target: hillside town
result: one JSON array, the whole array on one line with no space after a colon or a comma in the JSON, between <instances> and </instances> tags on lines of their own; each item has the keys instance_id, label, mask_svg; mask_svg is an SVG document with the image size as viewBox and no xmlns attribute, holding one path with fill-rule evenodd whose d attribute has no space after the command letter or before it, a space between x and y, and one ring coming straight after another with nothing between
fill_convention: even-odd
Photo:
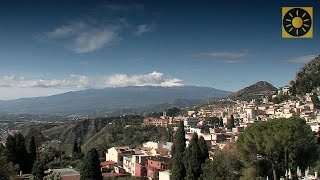
<instances>
[{"instance_id":1,"label":"hillside town","mask_svg":"<svg viewBox=\"0 0 320 180\"><path fill-rule=\"evenodd\" d=\"M184 114L178 113L171 115L167 115L168 111L164 111L160 117L145 117L139 126L143 127L147 127L151 126L164 128L169 130L172 129L174 135L177 131L179 122L183 124L187 148L191 142L194 134L204 139L209 151L209 159L213 160L216 152L224 149L234 143L239 139L239 135L256 122L267 121L277 118L285 118L298 117L305 120L313 132L319 136L320 118L320 114L318 101L320 98L316 91L312 93L307 93L302 96L292 96L292 91L290 86L286 86L276 91L268 92L265 94L258 94L259 98L249 101L233 100L229 97L192 108L187 109ZM126 178L130 177L141 178L146 178L152 180L170 180L172 176L171 168L172 158L173 141L147 141L135 147L124 144L120 146L109 147L104 153L104 157L100 159L100 170L104 179ZM53 177L64 179L80 179L80 170L69 165L68 167L48 169L44 171L44 179L49 179ZM302 174L301 169L297 169L296 176L307 179L319 179L317 170L312 172L309 168ZM38 147L39 153L43 152L48 147L52 144L62 144L57 140L53 140L44 143ZM10 130L4 129L8 135L14 136L20 132L19 130ZM287 98L280 102L276 102L273 100L281 96L286 96ZM21 173L19 177L27 179L32 175ZM290 171L282 176L289 178L295 173ZM222 106L218 106L213 103L223 104ZM124 124L124 128L131 126ZM1 142L4 146L6 142Z\"/></svg>"},{"instance_id":2,"label":"hillside town","mask_svg":"<svg viewBox=\"0 0 320 180\"><path fill-rule=\"evenodd\" d=\"M202 107L198 110L189 110L186 116L168 117L165 111L160 118L145 118L142 125L147 126L155 126L168 127L172 126L176 131L176 124L182 121L186 132L185 137L187 141L187 147L194 133L204 138L209 149L210 158L214 154L217 149L223 149L228 143L236 141L241 133L249 126L254 123L260 121L267 121L276 118L289 118L295 116L306 120L307 123L316 134L319 130L320 116L319 110L313 102L314 93L306 93L304 97L300 97L296 100L287 100L278 104L268 101L268 97L263 97L261 102L257 102L253 100L249 102L245 101L233 101L230 99L219 100L222 101L231 101L235 104L229 107L221 108L211 108L210 103L206 107ZM117 177L118 176L124 176L128 174L135 177L146 177L149 179L170 180L170 175L169 164L171 156L171 150L172 142L145 142L140 148L132 149L127 146L110 148L106 153L105 161L101 163L101 168L105 176ZM310 174L309 170L302 174L300 169L299 175L302 179L303 175L307 179L318 179L318 173ZM274 93L273 98L280 94L290 95L290 87L287 86ZM212 124L207 120L214 117L217 123ZM284 176L288 177L292 175L290 171Z\"/></svg>"}]
</instances>

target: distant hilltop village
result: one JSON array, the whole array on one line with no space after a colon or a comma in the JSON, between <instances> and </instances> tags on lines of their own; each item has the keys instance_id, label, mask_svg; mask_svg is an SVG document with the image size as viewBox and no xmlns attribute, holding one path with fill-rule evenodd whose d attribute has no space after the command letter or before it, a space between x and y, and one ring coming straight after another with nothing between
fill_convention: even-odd
<instances>
[{"instance_id":1,"label":"distant hilltop village","mask_svg":"<svg viewBox=\"0 0 320 180\"><path fill-rule=\"evenodd\" d=\"M207 142L211 147L215 146L224 147L226 140L232 141L237 139L238 134L244 131L245 128L258 121L267 121L276 118L282 118L299 117L306 120L307 124L311 126L311 129L315 132L319 131L320 123L319 96L317 92L307 93L302 96L292 96L292 87L288 85L276 91L270 92L266 95L258 94L259 100L253 99L249 101L234 100L227 98L212 102L210 102L206 105L189 109L184 117L182 115L171 117L164 112L160 118L148 117L143 119L143 125L147 126L151 125L164 127L168 127L177 124L177 122L183 121L187 131L186 138L191 139L193 133L196 132L199 136L203 136ZM316 90L319 91L320 87Z\"/></svg>"}]
</instances>

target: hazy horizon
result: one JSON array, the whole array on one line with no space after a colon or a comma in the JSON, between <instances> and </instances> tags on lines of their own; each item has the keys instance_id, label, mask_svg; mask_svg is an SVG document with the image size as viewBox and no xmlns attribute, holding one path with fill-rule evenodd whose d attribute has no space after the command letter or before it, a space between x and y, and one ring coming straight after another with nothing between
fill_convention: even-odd
<instances>
[{"instance_id":1,"label":"hazy horizon","mask_svg":"<svg viewBox=\"0 0 320 180\"><path fill-rule=\"evenodd\" d=\"M72 91L94 88L136 86L150 85L157 86L172 86L191 85L209 87L233 92L259 81L266 81L278 88L288 84L294 77L297 71L305 64L320 54L319 47L320 41L319 32L320 26L318 22L320 2L316 1L303 2L299 1L267 1L263 3L251 0L242 2L234 0L218 2L210 1L168 1L155 2L141 0L137 1L128 0L119 2L113 1L36 1L27 1L0 1L0 21L2 25L0 33L0 99L6 100L27 97L47 96ZM281 34L281 10L282 6L314 6L314 35L312 39L282 39Z\"/></svg>"}]
</instances>

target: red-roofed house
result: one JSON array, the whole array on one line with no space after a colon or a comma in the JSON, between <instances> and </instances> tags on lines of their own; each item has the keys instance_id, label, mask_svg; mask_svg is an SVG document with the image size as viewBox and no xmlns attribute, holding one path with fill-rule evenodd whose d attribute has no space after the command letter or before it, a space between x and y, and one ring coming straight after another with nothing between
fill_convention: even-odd
<instances>
[{"instance_id":1,"label":"red-roofed house","mask_svg":"<svg viewBox=\"0 0 320 180\"><path fill-rule=\"evenodd\" d=\"M101 171L102 172L110 172L114 171L114 166L118 165L117 164L117 162L113 161L105 161L100 163Z\"/></svg>"},{"instance_id":2,"label":"red-roofed house","mask_svg":"<svg viewBox=\"0 0 320 180\"><path fill-rule=\"evenodd\" d=\"M147 177L150 179L157 179L159 176L159 171L165 170L169 169L169 165L168 163L170 159L168 158L161 157L157 157L153 159L149 159L147 165Z\"/></svg>"}]
</instances>

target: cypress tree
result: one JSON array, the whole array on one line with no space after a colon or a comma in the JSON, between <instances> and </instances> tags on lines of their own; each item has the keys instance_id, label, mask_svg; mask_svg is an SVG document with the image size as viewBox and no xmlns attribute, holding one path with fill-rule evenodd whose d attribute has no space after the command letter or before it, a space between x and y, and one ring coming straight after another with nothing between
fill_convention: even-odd
<instances>
[{"instance_id":1,"label":"cypress tree","mask_svg":"<svg viewBox=\"0 0 320 180\"><path fill-rule=\"evenodd\" d=\"M78 154L82 154L81 145L79 143L78 146L77 150Z\"/></svg>"},{"instance_id":2,"label":"cypress tree","mask_svg":"<svg viewBox=\"0 0 320 180\"><path fill-rule=\"evenodd\" d=\"M86 154L83 160L80 171L80 175L81 175L80 179L83 180L101 180L103 179L102 176L100 169L100 162L98 153L96 149L94 148L93 148Z\"/></svg>"},{"instance_id":3,"label":"cypress tree","mask_svg":"<svg viewBox=\"0 0 320 180\"><path fill-rule=\"evenodd\" d=\"M202 156L201 161L202 164L205 163L206 159L210 158L209 157L209 150L205 140L202 135L201 137L200 135L199 141L198 139L198 143L200 150Z\"/></svg>"},{"instance_id":4,"label":"cypress tree","mask_svg":"<svg viewBox=\"0 0 320 180\"><path fill-rule=\"evenodd\" d=\"M6 144L7 156L7 160L8 162L12 162L13 164L17 164L16 151L16 143L15 138L11 135L9 135L6 140Z\"/></svg>"},{"instance_id":5,"label":"cypress tree","mask_svg":"<svg viewBox=\"0 0 320 180\"><path fill-rule=\"evenodd\" d=\"M25 140L22 134L21 133L17 133L15 136L16 146L16 154L17 162L20 166L20 170L24 173L29 173L31 170L29 164L30 164L29 160L29 156L27 151L26 148L25 144Z\"/></svg>"},{"instance_id":6,"label":"cypress tree","mask_svg":"<svg viewBox=\"0 0 320 180\"><path fill-rule=\"evenodd\" d=\"M172 166L171 170L172 174L172 180L179 180L184 179L186 172L183 162L183 158L186 147L186 143L184 126L183 122L180 122L179 125L178 129L174 137L174 141L172 149Z\"/></svg>"},{"instance_id":7,"label":"cypress tree","mask_svg":"<svg viewBox=\"0 0 320 180\"><path fill-rule=\"evenodd\" d=\"M320 101L319 100L316 92L313 92L313 96L312 94L311 99L313 103L315 108L319 109L320 107Z\"/></svg>"},{"instance_id":8,"label":"cypress tree","mask_svg":"<svg viewBox=\"0 0 320 180\"><path fill-rule=\"evenodd\" d=\"M198 144L198 136L195 132L185 152L184 160L184 164L186 169L186 180L196 180L200 177L202 173L201 166L202 162L201 164L202 155Z\"/></svg>"},{"instance_id":9,"label":"cypress tree","mask_svg":"<svg viewBox=\"0 0 320 180\"><path fill-rule=\"evenodd\" d=\"M233 130L231 129L235 127L235 122L234 117L232 114L230 117L230 118L229 122L228 120L227 129Z\"/></svg>"},{"instance_id":10,"label":"cypress tree","mask_svg":"<svg viewBox=\"0 0 320 180\"><path fill-rule=\"evenodd\" d=\"M296 84L293 80L291 84L291 94L292 96L296 96L297 94L297 89Z\"/></svg>"},{"instance_id":11,"label":"cypress tree","mask_svg":"<svg viewBox=\"0 0 320 180\"><path fill-rule=\"evenodd\" d=\"M74 140L73 146L72 155L75 156L78 152L79 154L78 149L79 149L78 144L76 138Z\"/></svg>"},{"instance_id":12,"label":"cypress tree","mask_svg":"<svg viewBox=\"0 0 320 180\"><path fill-rule=\"evenodd\" d=\"M32 174L35 180L42 180L45 174L44 173L45 168L45 164L44 162L40 160L36 160L34 163L32 171Z\"/></svg>"},{"instance_id":13,"label":"cypress tree","mask_svg":"<svg viewBox=\"0 0 320 180\"><path fill-rule=\"evenodd\" d=\"M35 138L33 135L30 140L28 148L30 163L31 168L29 169L32 169L34 163L37 157L37 149L36 145Z\"/></svg>"},{"instance_id":14,"label":"cypress tree","mask_svg":"<svg viewBox=\"0 0 320 180\"><path fill-rule=\"evenodd\" d=\"M219 119L219 126L222 127L224 126L223 122L223 118L221 116Z\"/></svg>"},{"instance_id":15,"label":"cypress tree","mask_svg":"<svg viewBox=\"0 0 320 180\"><path fill-rule=\"evenodd\" d=\"M167 137L168 135L167 140L169 142L173 142L173 128L172 127L168 127L167 130Z\"/></svg>"}]
</instances>

